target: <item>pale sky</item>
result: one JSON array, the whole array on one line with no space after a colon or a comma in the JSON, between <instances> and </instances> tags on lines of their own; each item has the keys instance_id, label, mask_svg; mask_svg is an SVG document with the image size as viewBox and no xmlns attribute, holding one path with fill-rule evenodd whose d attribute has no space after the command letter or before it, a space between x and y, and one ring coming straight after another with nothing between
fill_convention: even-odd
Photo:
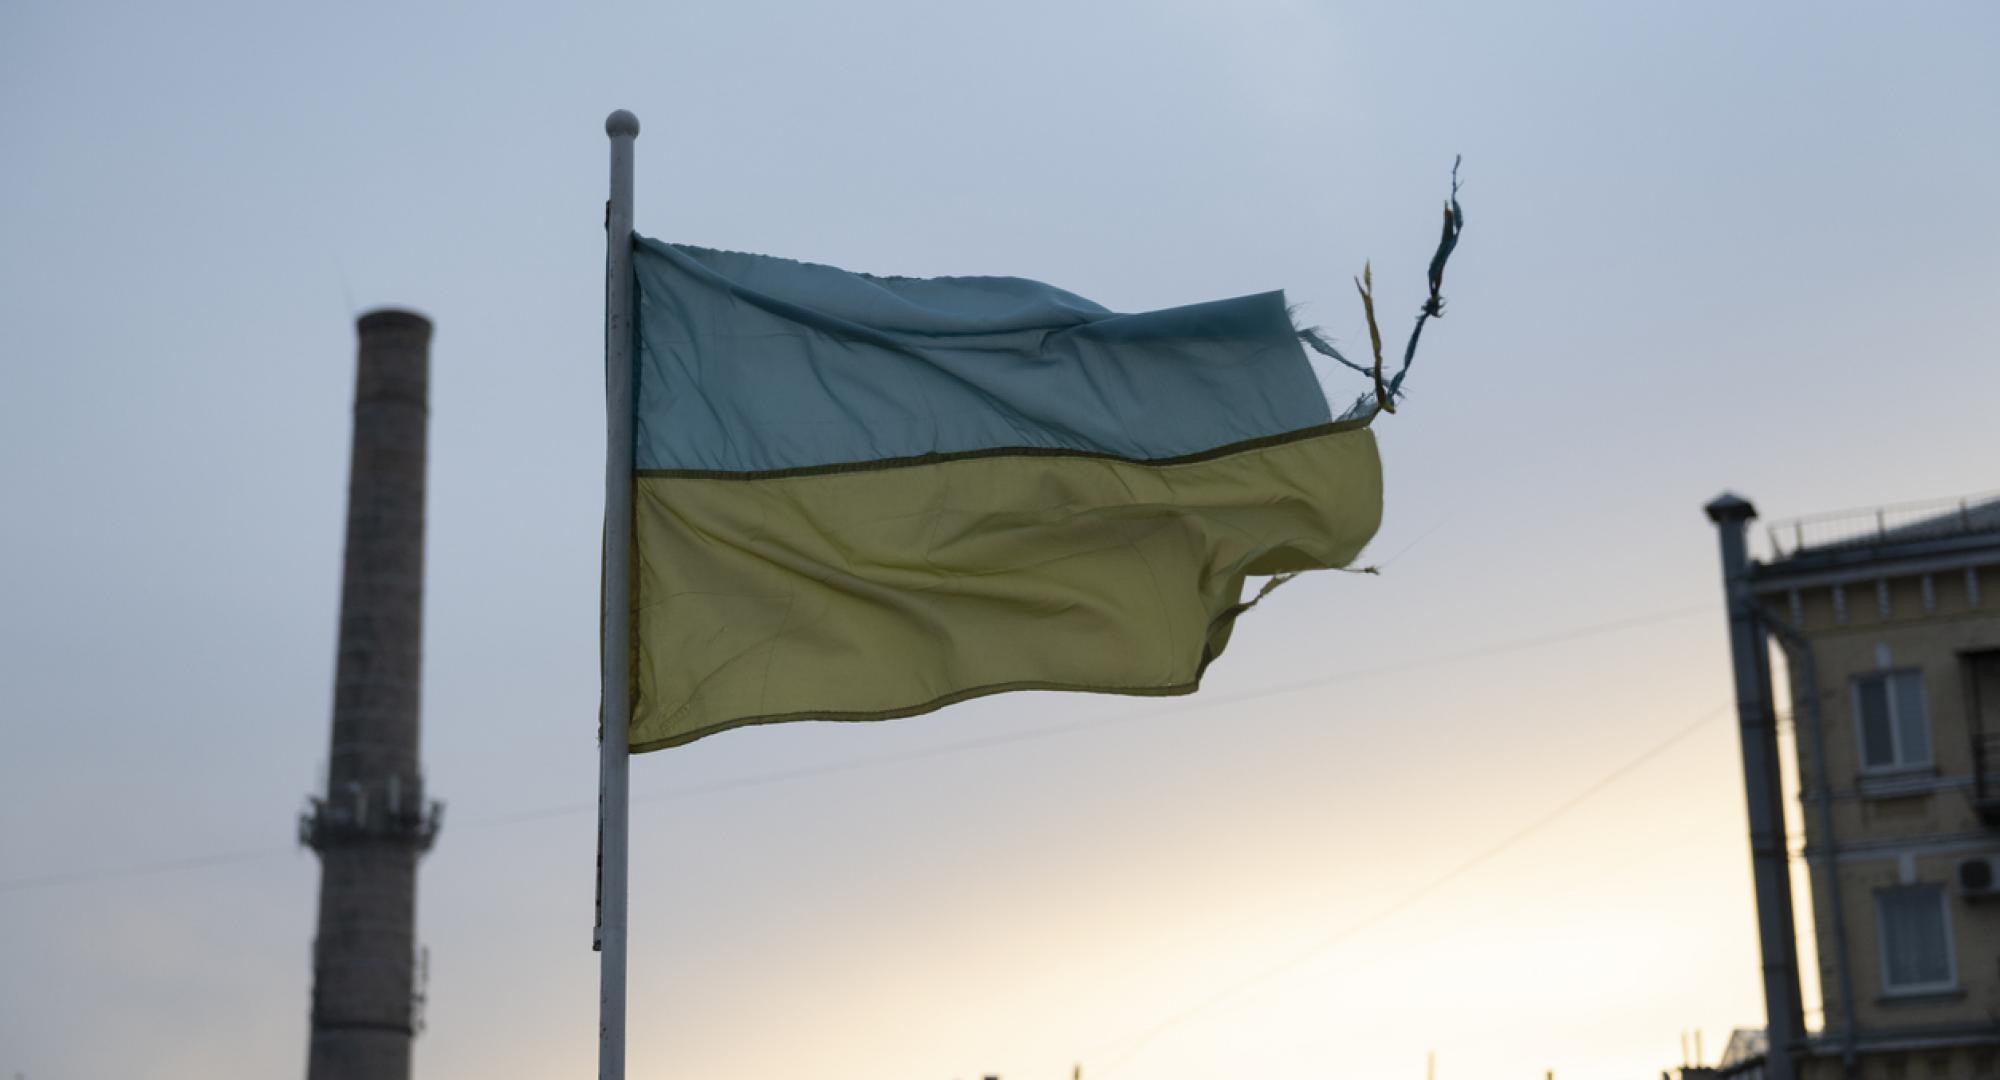
<instances>
[{"instance_id":1,"label":"pale sky","mask_svg":"<svg viewBox=\"0 0 2000 1080\"><path fill-rule=\"evenodd\" d=\"M1370 258L1391 327L1415 312L1452 156L1463 153L1468 226L1402 412L1380 422L1388 493L1375 577L1322 573L1272 595L1191 700L1005 695L902 722L750 728L635 760L631 1072L636 1078L902 1080L1211 1077L1418 1077L1433 1050L1440 1080L1645 1078L1679 1062L1680 1032L1762 1023L1748 855L1708 498L1733 487L1773 517L1996 489L2000 233L1984 200L2000 168L2000 10L1988 4L1746 4L936 3L125 5L17 0L0 8L0 761L0 1077L254 1078L303 1072L318 867L293 830L326 753L357 312L394 303L435 319L423 754L446 827L420 878L419 925L432 973L417 1075L522 1080L594 1070L596 963L591 950L605 113L639 114L637 224L647 235L899 274L1018 273L1133 311L1280 287L1345 343L1364 335L1349 279Z\"/></svg>"}]
</instances>

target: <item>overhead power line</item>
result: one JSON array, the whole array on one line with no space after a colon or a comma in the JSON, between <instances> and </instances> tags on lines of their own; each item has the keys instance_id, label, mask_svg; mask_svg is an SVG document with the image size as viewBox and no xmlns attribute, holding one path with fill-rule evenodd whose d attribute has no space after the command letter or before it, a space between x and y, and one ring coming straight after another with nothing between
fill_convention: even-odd
<instances>
[{"instance_id":1,"label":"overhead power line","mask_svg":"<svg viewBox=\"0 0 2000 1080\"><path fill-rule=\"evenodd\" d=\"M182 870L216 866L266 859L293 851L294 847L277 847L273 846L153 862L94 868L4 880L0 880L0 894L45 888L103 879L136 877Z\"/></svg>"},{"instance_id":2,"label":"overhead power line","mask_svg":"<svg viewBox=\"0 0 2000 1080\"><path fill-rule=\"evenodd\" d=\"M1716 604L1669 609L1407 661L1357 669L1230 694L1194 697L1177 704L969 739L929 747L718 780L632 801L634 805L660 804L986 749L1067 735L1133 721L1154 719L1272 698L1333 685L1461 663L1634 629L1719 610ZM295 851L294 846L273 846L0 880L0 895L102 880L131 878L273 858ZM505 813L458 823L457 829L486 829L596 812L595 802L572 802Z\"/></svg>"},{"instance_id":3,"label":"overhead power line","mask_svg":"<svg viewBox=\"0 0 2000 1080\"><path fill-rule=\"evenodd\" d=\"M1121 1053L1091 1070L1097 1075L1112 1073L1133 1059L1158 1036L1193 1021L1209 1011L1292 970L1331 949L1392 918L1475 869L1487 863L1559 819L1732 709L1734 702L1725 702L1609 771L1561 803L1516 830L1363 919L1317 939L1288 958L1229 985L1147 1029Z\"/></svg>"}]
</instances>

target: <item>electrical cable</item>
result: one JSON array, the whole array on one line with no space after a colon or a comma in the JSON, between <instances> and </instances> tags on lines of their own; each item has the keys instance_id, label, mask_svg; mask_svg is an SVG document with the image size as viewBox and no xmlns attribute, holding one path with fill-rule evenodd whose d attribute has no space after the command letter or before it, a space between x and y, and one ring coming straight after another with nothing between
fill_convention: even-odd
<instances>
[{"instance_id":1,"label":"electrical cable","mask_svg":"<svg viewBox=\"0 0 2000 1080\"><path fill-rule=\"evenodd\" d=\"M1506 851L1563 816L1732 709L1733 701L1716 707L1638 755L1620 764L1568 799L1517 830L1413 890L1373 914L1317 940L1285 960L1238 981L1149 1028L1119 1054L1091 1070L1094 1075L1110 1074L1128 1062L1160 1035L1303 964L1321 954L1386 921Z\"/></svg>"},{"instance_id":2,"label":"electrical cable","mask_svg":"<svg viewBox=\"0 0 2000 1080\"><path fill-rule=\"evenodd\" d=\"M1044 739L1144 719L1153 719L1265 699L1348 682L1470 661L1637 628L1719 610L1718 605L1707 604L1670 609L1512 640L1426 658L1359 669L1232 694L1186 699L1185 703L958 741L931 747L727 779L633 800L633 805L669 803L705 796ZM252 849L151 862L101 867L0 880L0 895L100 880L128 878L277 857L297 850L295 846ZM483 829L595 812L596 802L574 802L462 821L455 829Z\"/></svg>"}]
</instances>

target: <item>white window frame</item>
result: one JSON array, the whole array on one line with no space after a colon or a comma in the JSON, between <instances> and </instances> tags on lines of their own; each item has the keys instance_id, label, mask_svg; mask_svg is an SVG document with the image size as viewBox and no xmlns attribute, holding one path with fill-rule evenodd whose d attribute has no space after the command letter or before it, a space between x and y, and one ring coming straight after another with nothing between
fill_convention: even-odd
<instances>
[{"instance_id":1,"label":"white window frame","mask_svg":"<svg viewBox=\"0 0 2000 1080\"><path fill-rule=\"evenodd\" d=\"M1875 911L1881 979L1884 997L1917 997L1956 992L1959 988L1956 964L1956 951L1950 898L1951 890L1941 885L1922 882L1916 882L1875 890ZM1888 932L1882 899L1885 894L1915 889L1932 890L1937 897L1942 919L1947 978L1940 982L1894 985L1889 981L1891 968L1888 945Z\"/></svg>"},{"instance_id":2,"label":"white window frame","mask_svg":"<svg viewBox=\"0 0 2000 1080\"><path fill-rule=\"evenodd\" d=\"M1931 723L1932 712L1928 698L1928 687L1921 668L1903 667L1875 671L1853 677L1851 688L1851 698L1856 740L1855 746L1861 774L1896 774L1933 769L1935 765L1935 731ZM1903 750L1896 695L1889 684L1890 680L1905 676L1915 679L1925 729L1928 755L1921 761L1907 760ZM1868 759L1865 715L1862 703L1861 688L1864 681L1878 679L1885 683L1884 696L1893 760L1890 764L1871 764Z\"/></svg>"}]
</instances>

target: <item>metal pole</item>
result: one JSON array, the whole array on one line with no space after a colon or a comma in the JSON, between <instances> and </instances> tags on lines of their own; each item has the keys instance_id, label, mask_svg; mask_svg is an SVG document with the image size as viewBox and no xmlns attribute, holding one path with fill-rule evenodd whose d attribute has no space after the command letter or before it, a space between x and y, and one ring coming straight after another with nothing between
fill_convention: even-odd
<instances>
[{"instance_id":1,"label":"metal pole","mask_svg":"<svg viewBox=\"0 0 2000 1080\"><path fill-rule=\"evenodd\" d=\"M1803 704L1815 762L1815 780L1820 826L1825 839L1808 862L1819 861L1823 870L1836 948L1836 962L1842 1013L1842 1057L1844 1074L1851 1079L1858 1076L1858 1024L1839 864L1839 844L1836 830L1816 653L1811 642L1803 632L1767 615L1766 623L1787 647L1788 662L1796 664L1805 692L1795 699L1794 712L1796 730L1799 705Z\"/></svg>"},{"instance_id":2,"label":"metal pole","mask_svg":"<svg viewBox=\"0 0 2000 1080\"><path fill-rule=\"evenodd\" d=\"M1794 1046L1804 1033L1797 965L1796 942L1784 824L1776 724L1766 632L1750 587L1746 530L1757 511L1746 499L1726 493L1704 508L1717 527L1726 594L1759 927L1767 1021L1768 1044L1766 1076L1770 1080L1795 1080ZM1700 1034L1696 1032L1698 1059Z\"/></svg>"},{"instance_id":3,"label":"metal pole","mask_svg":"<svg viewBox=\"0 0 2000 1080\"><path fill-rule=\"evenodd\" d=\"M598 912L595 947L600 953L600 1080L624 1080L627 946L630 597L634 436L632 239L634 147L640 124L632 113L619 109L604 124L610 140L610 193L606 217L607 246L605 342L606 369L607 447L601 611L602 669L600 728L601 747Z\"/></svg>"}]
</instances>

